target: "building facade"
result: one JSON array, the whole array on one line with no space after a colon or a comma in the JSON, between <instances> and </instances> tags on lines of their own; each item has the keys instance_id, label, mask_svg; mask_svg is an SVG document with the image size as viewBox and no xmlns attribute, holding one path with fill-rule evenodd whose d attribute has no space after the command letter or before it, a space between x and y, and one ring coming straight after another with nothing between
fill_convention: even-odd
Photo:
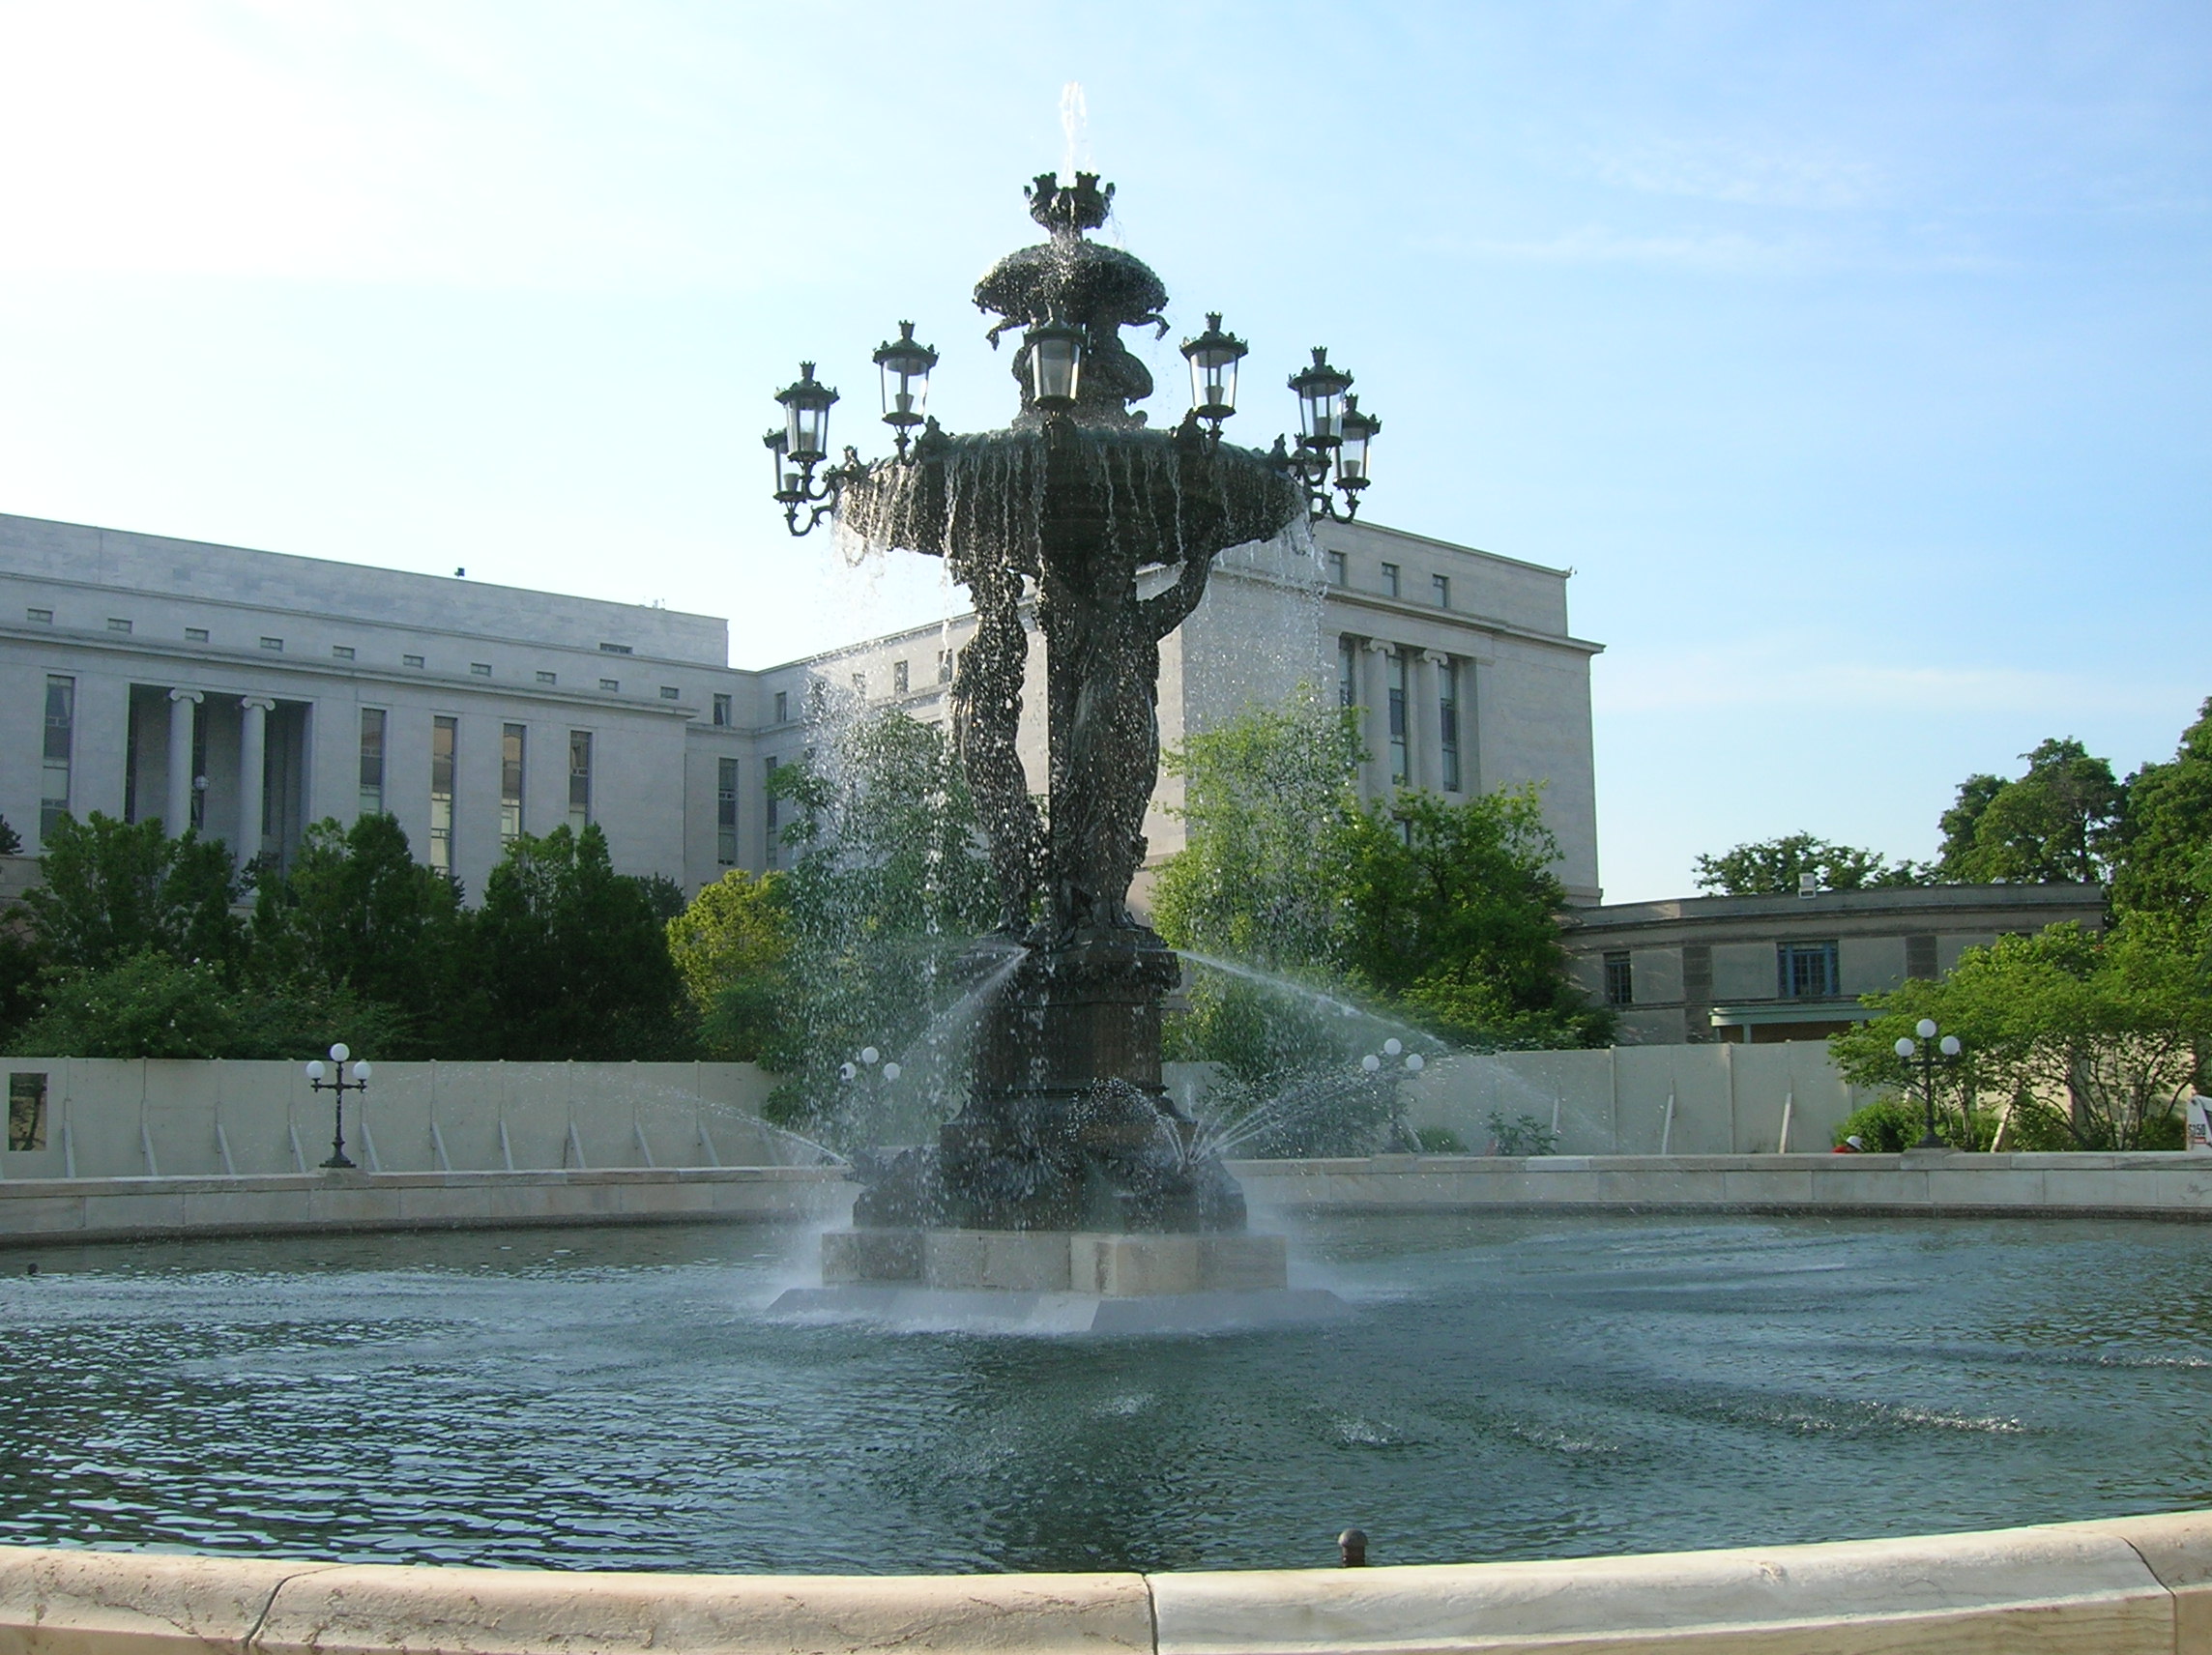
<instances>
[{"instance_id":1,"label":"building facade","mask_svg":"<svg viewBox=\"0 0 2212 1655\"><path fill-rule=\"evenodd\" d=\"M1935 979L1950 972L1965 949L2069 920L2101 932L2106 916L2105 890L2100 886L1987 885L1829 890L1806 896L1708 896L1584 908L1572 914L1565 939L1579 982L1591 999L1616 1010L1621 1045L1818 1040L1873 1015L1857 997L1893 990L1908 978Z\"/></svg>"},{"instance_id":2,"label":"building facade","mask_svg":"<svg viewBox=\"0 0 2212 1655\"><path fill-rule=\"evenodd\" d=\"M772 770L820 749L857 710L891 707L931 722L946 719L952 665L973 624L968 616L757 671L730 666L726 622L712 617L0 514L0 810L32 852L60 813L190 824L246 857L288 857L310 822L390 811L421 857L478 892L510 838L566 825L599 824L621 872L667 875L693 890L729 869L772 867L781 854ZM1159 718L1163 743L1309 686L1363 710L1369 792L1419 785L1457 798L1504 786L1540 785L1573 898L1599 899L1586 644L1567 632L1564 572L1369 525L1324 523L1311 545L1288 540L1225 553L1206 602L1163 647ZM1036 786L1044 781L1043 647L1035 632L1022 745ZM1147 826L1153 861L1180 847L1177 783L1165 777Z\"/></svg>"}]
</instances>

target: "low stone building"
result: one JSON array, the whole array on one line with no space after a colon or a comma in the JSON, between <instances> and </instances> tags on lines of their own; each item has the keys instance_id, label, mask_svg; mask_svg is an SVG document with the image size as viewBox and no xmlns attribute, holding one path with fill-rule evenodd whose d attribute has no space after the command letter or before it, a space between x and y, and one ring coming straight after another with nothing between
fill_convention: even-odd
<instances>
[{"instance_id":1,"label":"low stone building","mask_svg":"<svg viewBox=\"0 0 2212 1655\"><path fill-rule=\"evenodd\" d=\"M2097 885L1954 885L1820 891L1807 896L1704 896L1584 908L1571 912L1566 940L1577 977L1589 997L1616 1009L1621 1044L1818 1040L1870 1016L1858 997L1896 988L1907 978L1937 979L1970 947L2068 920L2101 931L2106 919L2106 891Z\"/></svg>"},{"instance_id":2,"label":"low stone building","mask_svg":"<svg viewBox=\"0 0 2212 1655\"><path fill-rule=\"evenodd\" d=\"M289 857L308 823L384 810L398 818L419 857L455 876L473 898L513 836L591 822L603 828L620 872L667 875L692 891L728 869L774 866L781 806L767 785L774 769L820 749L857 710L895 709L929 722L947 719L952 666L974 624L970 616L757 670L729 663L727 623L717 618L0 513L0 811L35 857L46 826L65 811L193 826L249 857ZM1566 572L1366 523L1325 522L1314 534L1225 552L1206 602L1162 647L1158 717L1163 743L1307 687L1361 709L1372 759L1361 781L1372 794L1415 785L1453 797L1538 783L1573 900L1599 899L1587 643L1567 631ZM1044 781L1042 640L1034 642L1022 744L1033 782ZM1179 782L1164 777L1146 826L1153 863L1181 846Z\"/></svg>"}]
</instances>

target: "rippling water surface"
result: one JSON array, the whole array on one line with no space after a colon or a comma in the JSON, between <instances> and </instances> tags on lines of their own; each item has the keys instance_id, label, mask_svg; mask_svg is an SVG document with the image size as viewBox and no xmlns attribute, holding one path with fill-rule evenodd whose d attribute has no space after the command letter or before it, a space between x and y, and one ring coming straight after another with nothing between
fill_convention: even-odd
<instances>
[{"instance_id":1,"label":"rippling water surface","mask_svg":"<svg viewBox=\"0 0 2212 1655\"><path fill-rule=\"evenodd\" d=\"M410 1561L642 1569L858 1571L1249 1567L1328 1564L1337 1528L1367 1527L1379 1563L1573 1554L1904 1533L2157 1510L2212 1499L2212 1228L2138 1223L1484 1218L1332 1220L1302 1233L1302 1272L1358 1302L1348 1321L1291 1332L1128 1341L994 1339L772 1322L762 1309L797 1273L802 1236L731 1226L216 1242L0 1254L0 1540Z\"/></svg>"}]
</instances>

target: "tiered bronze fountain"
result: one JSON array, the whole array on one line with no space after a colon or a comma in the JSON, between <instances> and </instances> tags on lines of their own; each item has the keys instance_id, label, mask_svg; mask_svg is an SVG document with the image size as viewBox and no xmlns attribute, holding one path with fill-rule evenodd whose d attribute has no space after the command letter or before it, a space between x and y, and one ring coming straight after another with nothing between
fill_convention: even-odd
<instances>
[{"instance_id":1,"label":"tiered bronze fountain","mask_svg":"<svg viewBox=\"0 0 2212 1655\"><path fill-rule=\"evenodd\" d=\"M976 622L952 679L955 738L989 845L1002 902L1001 933L985 949L1025 951L981 1020L969 1099L933 1147L870 1163L850 1228L824 1236L824 1288L794 1290L782 1308L1097 1329L1207 1325L1325 1312L1332 1295L1288 1289L1283 1237L1248 1233L1243 1194L1162 1085L1161 1000L1179 978L1176 954L1126 907L1159 760L1156 705L1159 644L1197 607L1220 551L1275 537L1307 516L1355 513L1377 421L1361 412L1323 349L1290 383L1300 402L1301 435L1264 453L1221 441L1245 347L1214 316L1181 350L1192 367L1193 407L1174 430L1153 429L1129 406L1152 393L1151 374L1120 338L1124 327L1166 327L1162 282L1130 253L1085 238L1105 221L1114 191L1082 172L1069 187L1047 173L1028 189L1031 214L1051 238L1003 258L975 287L976 305L998 317L989 338L1019 329L1020 409L1008 429L971 436L947 435L923 409L934 351L915 341L912 323L875 353L896 451L881 461L828 464L827 419L836 396L806 365L779 397L786 422L768 437L788 526L800 536L833 515L840 533L873 547L942 557L972 596ZM1046 643L1049 777L1041 815L1017 750L1031 604Z\"/></svg>"}]
</instances>

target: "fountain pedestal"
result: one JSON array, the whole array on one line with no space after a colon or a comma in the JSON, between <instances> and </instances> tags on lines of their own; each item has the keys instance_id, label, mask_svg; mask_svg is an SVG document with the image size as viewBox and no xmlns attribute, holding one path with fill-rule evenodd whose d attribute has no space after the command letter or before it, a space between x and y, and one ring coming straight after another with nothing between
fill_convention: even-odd
<instances>
[{"instance_id":1,"label":"fountain pedestal","mask_svg":"<svg viewBox=\"0 0 2212 1655\"><path fill-rule=\"evenodd\" d=\"M1194 1332L1318 1320L1344 1312L1333 1292L1289 1288L1284 1237L1255 1234L1191 1234L903 1228L858 1229L829 1232L822 1237L822 1288L790 1290L775 1302L778 1314L859 1317L910 1325L954 1329L1073 1332Z\"/></svg>"}]
</instances>

